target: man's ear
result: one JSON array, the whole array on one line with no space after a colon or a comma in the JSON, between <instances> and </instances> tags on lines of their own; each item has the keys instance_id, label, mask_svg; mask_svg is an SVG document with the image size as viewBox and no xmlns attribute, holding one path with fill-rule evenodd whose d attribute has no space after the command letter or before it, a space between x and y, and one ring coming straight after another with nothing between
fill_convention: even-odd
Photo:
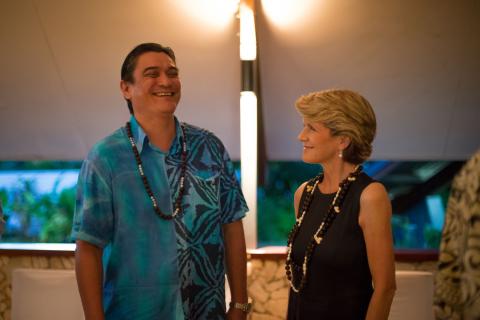
<instances>
[{"instance_id":1,"label":"man's ear","mask_svg":"<svg viewBox=\"0 0 480 320\"><path fill-rule=\"evenodd\" d=\"M131 84L124 80L121 80L120 83L120 88L123 95L125 99L130 100L132 95L131 92Z\"/></svg>"}]
</instances>

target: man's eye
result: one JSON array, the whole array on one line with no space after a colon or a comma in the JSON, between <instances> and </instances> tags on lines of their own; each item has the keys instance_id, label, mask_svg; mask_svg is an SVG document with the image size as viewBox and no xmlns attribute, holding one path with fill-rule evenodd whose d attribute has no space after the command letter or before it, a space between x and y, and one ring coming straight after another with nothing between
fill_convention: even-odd
<instances>
[{"instance_id":1,"label":"man's eye","mask_svg":"<svg viewBox=\"0 0 480 320\"><path fill-rule=\"evenodd\" d=\"M167 71L167 75L170 77L174 77L178 76L178 70L176 69L170 69Z\"/></svg>"},{"instance_id":2,"label":"man's eye","mask_svg":"<svg viewBox=\"0 0 480 320\"><path fill-rule=\"evenodd\" d=\"M144 75L147 77L155 78L159 76L158 72L149 72Z\"/></svg>"}]
</instances>

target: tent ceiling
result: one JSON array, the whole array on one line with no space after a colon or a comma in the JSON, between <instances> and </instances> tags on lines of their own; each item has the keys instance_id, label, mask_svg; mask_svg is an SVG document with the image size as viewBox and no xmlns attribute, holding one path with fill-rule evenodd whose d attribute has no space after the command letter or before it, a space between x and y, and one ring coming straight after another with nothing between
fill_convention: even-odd
<instances>
[{"instance_id":1,"label":"tent ceiling","mask_svg":"<svg viewBox=\"0 0 480 320\"><path fill-rule=\"evenodd\" d=\"M193 12L182 7L188 0L168 1L128 1L96 0L74 1L48 0L37 1L19 0L15 1L0 1L0 40L2 44L0 64L2 75L0 82L0 131L2 152L0 159L82 159L93 143L114 130L128 119L128 110L119 90L120 67L126 54L136 45L142 42L158 42L172 47L176 51L183 87L182 98L177 114L182 120L207 128L220 136L234 157L239 156L239 117L238 106L240 69L238 56L237 21L231 11L221 26L193 16Z\"/></svg>"},{"instance_id":2,"label":"tent ceiling","mask_svg":"<svg viewBox=\"0 0 480 320\"><path fill-rule=\"evenodd\" d=\"M459 2L440 2L432 0L412 1L305 1L309 6L298 19L287 24L269 18L268 6L258 17L259 44L263 99L268 153L270 158L298 159L302 148L295 138L301 127L301 120L293 107L296 99L302 94L328 88L350 88L363 94L372 104L376 112L378 127L373 156L377 159L411 160L440 159L466 159L480 146L480 91L477 87L480 82L480 2L472 0L463 0Z\"/></svg>"},{"instance_id":3,"label":"tent ceiling","mask_svg":"<svg viewBox=\"0 0 480 320\"><path fill-rule=\"evenodd\" d=\"M240 68L238 52L238 23L233 12L225 13L221 19L198 15L200 3L208 3L207 12L216 13L211 3L226 3L226 1L174 0L105 1L18 0L0 2L0 67L2 71L0 82L0 160L82 159L94 142L112 131L128 119L128 111L119 91L119 70L124 57L131 48L142 42L159 42L175 48L182 79L183 93L177 114L182 120L210 129L222 139L234 159L239 159L239 112ZM480 78L480 3L475 0L448 2L425 0L414 2L328 0L303 2L309 5L300 18L288 25L276 24L258 0L257 25L262 96L268 159L278 160L300 160L301 145L295 140L302 123L292 104L301 94L331 87L345 87L359 91L371 101L377 113L378 131L374 149L375 159L466 159L479 147L480 92L477 88Z\"/></svg>"}]
</instances>

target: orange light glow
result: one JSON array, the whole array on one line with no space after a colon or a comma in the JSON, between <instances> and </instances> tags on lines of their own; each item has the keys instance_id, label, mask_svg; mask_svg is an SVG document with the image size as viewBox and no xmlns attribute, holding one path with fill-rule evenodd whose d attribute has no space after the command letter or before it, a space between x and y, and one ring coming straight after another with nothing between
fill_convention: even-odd
<instances>
[{"instance_id":1,"label":"orange light glow","mask_svg":"<svg viewBox=\"0 0 480 320\"><path fill-rule=\"evenodd\" d=\"M189 14L193 18L197 19L203 23L211 25L215 27L223 27L234 21L236 12L238 11L239 0L176 0L172 2L178 6L179 6L179 9Z\"/></svg>"},{"instance_id":2,"label":"orange light glow","mask_svg":"<svg viewBox=\"0 0 480 320\"><path fill-rule=\"evenodd\" d=\"M263 10L265 14L269 19L273 23L279 27L290 27L297 22L313 11L318 5L319 0L262 0L261 2Z\"/></svg>"}]
</instances>

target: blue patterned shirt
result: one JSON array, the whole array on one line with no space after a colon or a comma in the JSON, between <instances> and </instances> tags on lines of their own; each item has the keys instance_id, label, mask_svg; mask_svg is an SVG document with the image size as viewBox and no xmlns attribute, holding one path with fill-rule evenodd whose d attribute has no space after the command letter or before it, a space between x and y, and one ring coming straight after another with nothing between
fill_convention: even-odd
<instances>
[{"instance_id":1,"label":"blue patterned shirt","mask_svg":"<svg viewBox=\"0 0 480 320\"><path fill-rule=\"evenodd\" d=\"M131 146L125 128L121 128L95 145L84 162L79 177L72 237L91 243L104 249L103 259L104 271L103 301L106 319L180 319L223 319L225 314L225 285L224 244L221 225L242 219L248 209L234 174L233 166L221 141L210 132L184 123L187 146L187 166L184 195L182 202L182 214L169 221L157 217L140 177ZM144 166L144 170L162 212L170 214L179 189L182 131L176 118L176 136L167 154L153 145L132 116L132 132Z\"/></svg>"}]
</instances>

